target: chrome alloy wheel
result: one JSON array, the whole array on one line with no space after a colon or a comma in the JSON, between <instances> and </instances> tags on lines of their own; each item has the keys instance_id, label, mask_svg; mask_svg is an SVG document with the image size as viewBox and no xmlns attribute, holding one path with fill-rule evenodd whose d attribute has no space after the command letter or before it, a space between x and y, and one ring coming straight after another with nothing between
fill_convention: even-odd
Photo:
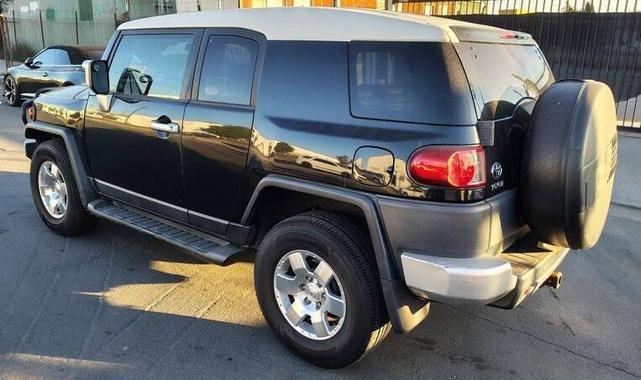
<instances>
[{"instance_id":1,"label":"chrome alloy wheel","mask_svg":"<svg viewBox=\"0 0 641 380\"><path fill-rule=\"evenodd\" d=\"M8 102L12 104L15 102L17 95L17 90L15 82L11 77L5 76L4 85L4 95L8 101Z\"/></svg>"},{"instance_id":2,"label":"chrome alloy wheel","mask_svg":"<svg viewBox=\"0 0 641 380\"><path fill-rule=\"evenodd\" d=\"M51 161L44 161L40 166L38 174L38 184L39 192L42 203L47 211L53 218L58 219L63 218L66 212L68 202L66 182L58 166Z\"/></svg>"},{"instance_id":3,"label":"chrome alloy wheel","mask_svg":"<svg viewBox=\"0 0 641 380\"><path fill-rule=\"evenodd\" d=\"M314 340L324 340L333 337L342 327L345 319L346 311L345 295L341 282L334 271L327 262L317 255L309 251L301 250L296 250L285 254L276 267L274 275L274 288L278 306L288 322L294 329L304 336Z\"/></svg>"}]
</instances>

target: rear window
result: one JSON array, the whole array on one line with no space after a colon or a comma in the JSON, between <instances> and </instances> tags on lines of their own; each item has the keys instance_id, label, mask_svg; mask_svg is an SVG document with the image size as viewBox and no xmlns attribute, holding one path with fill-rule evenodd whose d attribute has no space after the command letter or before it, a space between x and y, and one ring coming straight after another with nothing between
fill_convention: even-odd
<instances>
[{"instance_id":1,"label":"rear window","mask_svg":"<svg viewBox=\"0 0 641 380\"><path fill-rule=\"evenodd\" d=\"M486 120L496 119L511 116L517 103L524 98L530 98L537 99L554 81L554 77L547 64L539 48L535 45L497 44L470 42L463 42L456 45L458 51L471 83L477 99L480 118Z\"/></svg>"},{"instance_id":2,"label":"rear window","mask_svg":"<svg viewBox=\"0 0 641 380\"><path fill-rule=\"evenodd\" d=\"M474 123L476 117L472 102L470 89L460 62L452 45L447 43L375 42L352 42L350 46L350 94L351 112L354 117L416 123L457 125Z\"/></svg>"}]
</instances>

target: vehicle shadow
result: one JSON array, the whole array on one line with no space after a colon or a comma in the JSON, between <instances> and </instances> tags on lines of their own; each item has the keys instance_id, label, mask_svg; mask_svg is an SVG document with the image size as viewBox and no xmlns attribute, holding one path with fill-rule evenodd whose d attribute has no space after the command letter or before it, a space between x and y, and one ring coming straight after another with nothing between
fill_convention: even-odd
<instances>
[{"instance_id":1,"label":"vehicle shadow","mask_svg":"<svg viewBox=\"0 0 641 380\"><path fill-rule=\"evenodd\" d=\"M579 290L571 287L570 292L541 290L518 309L511 312L487 308L455 307L433 304L429 318L410 334L403 336L393 334L376 350L356 364L346 369L330 371L312 366L286 350L267 327L261 315L253 287L253 267L248 262L225 267L206 265L177 248L148 236L105 221L87 235L71 238L60 237L47 230L33 208L26 174L0 173L0 377L15 376L129 378L149 377L170 378L230 378L357 377L379 378L402 377L549 377L608 376L635 373L633 359L639 350L630 348L630 358L607 354L600 337L584 333L594 327L602 327L595 312L573 311L577 304L571 301L571 295ZM612 328L602 334L614 334Z\"/></svg>"}]
</instances>

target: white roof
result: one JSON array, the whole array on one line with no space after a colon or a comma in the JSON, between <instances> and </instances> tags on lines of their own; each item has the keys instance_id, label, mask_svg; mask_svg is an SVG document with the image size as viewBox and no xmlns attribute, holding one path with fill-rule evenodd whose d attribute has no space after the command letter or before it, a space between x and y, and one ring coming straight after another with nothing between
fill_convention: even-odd
<instances>
[{"instance_id":1,"label":"white roof","mask_svg":"<svg viewBox=\"0 0 641 380\"><path fill-rule=\"evenodd\" d=\"M305 8L284 7L274 8L228 9L224 10L182 13L134 20L120 25L119 30L177 28L197 28L218 27L241 28L261 32L268 40L284 40L363 41L417 41L458 42L457 37L449 27L454 25L471 26L477 28L498 30L495 28L442 18L383 11L337 8Z\"/></svg>"}]
</instances>

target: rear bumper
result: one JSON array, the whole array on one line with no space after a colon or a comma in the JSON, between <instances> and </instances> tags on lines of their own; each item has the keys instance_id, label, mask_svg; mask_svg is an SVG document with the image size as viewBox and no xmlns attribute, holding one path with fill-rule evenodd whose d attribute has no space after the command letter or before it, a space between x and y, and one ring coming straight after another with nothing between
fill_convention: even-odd
<instances>
[{"instance_id":1,"label":"rear bumper","mask_svg":"<svg viewBox=\"0 0 641 380\"><path fill-rule=\"evenodd\" d=\"M399 266L402 252L450 258L469 258L489 255L493 256L502 252L520 237L526 234L528 230L519 213L520 207L517 189L512 189L481 202L466 204L444 203L377 196L377 201L392 252Z\"/></svg>"},{"instance_id":2,"label":"rear bumper","mask_svg":"<svg viewBox=\"0 0 641 380\"><path fill-rule=\"evenodd\" d=\"M452 204L392 198L379 196L377 200L385 229L394 258L409 289L420 298L446 303L462 303L489 304L504 308L513 308L541 285L558 266L568 252L565 248L547 246L541 249L521 217L518 192L514 188L481 202L466 204Z\"/></svg>"},{"instance_id":3,"label":"rear bumper","mask_svg":"<svg viewBox=\"0 0 641 380\"><path fill-rule=\"evenodd\" d=\"M414 254L408 252L402 254L402 264L406 283L412 292L423 298L445 303L475 303L488 304L506 295L516 287L517 280L509 263L496 257L462 258L446 258Z\"/></svg>"},{"instance_id":4,"label":"rear bumper","mask_svg":"<svg viewBox=\"0 0 641 380\"><path fill-rule=\"evenodd\" d=\"M526 243L509 250L496 256L484 256L472 258L447 258L414 254L410 252L404 252L401 256L405 281L410 290L419 297L439 302L451 304L469 303L495 306L508 309L514 308L528 296L538 289L563 260L569 251L567 248L553 247L540 248L531 244L532 240L527 238Z\"/></svg>"}]
</instances>

